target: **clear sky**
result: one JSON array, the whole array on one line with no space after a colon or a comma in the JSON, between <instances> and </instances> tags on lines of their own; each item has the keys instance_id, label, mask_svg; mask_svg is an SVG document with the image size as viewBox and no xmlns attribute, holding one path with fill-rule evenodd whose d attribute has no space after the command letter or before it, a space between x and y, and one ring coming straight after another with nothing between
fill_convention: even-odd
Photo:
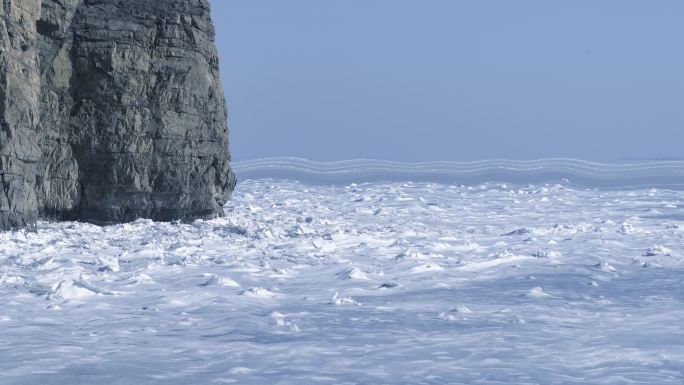
<instances>
[{"instance_id":1,"label":"clear sky","mask_svg":"<svg viewBox=\"0 0 684 385\"><path fill-rule=\"evenodd\" d=\"M221 75L228 102L233 160L278 156L295 156L318 160L373 158L407 161L446 160L472 160L492 158L527 159L550 157L567 157L603 161L619 161L625 158L684 157L684 0L574 0L570 1L520 0L211 0L221 63Z\"/></svg>"}]
</instances>

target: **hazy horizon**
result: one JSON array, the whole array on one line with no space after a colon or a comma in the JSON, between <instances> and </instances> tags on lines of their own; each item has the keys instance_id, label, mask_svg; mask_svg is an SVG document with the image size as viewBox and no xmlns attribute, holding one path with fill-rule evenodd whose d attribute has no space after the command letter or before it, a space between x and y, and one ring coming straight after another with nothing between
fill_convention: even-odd
<instances>
[{"instance_id":1,"label":"hazy horizon","mask_svg":"<svg viewBox=\"0 0 684 385\"><path fill-rule=\"evenodd\" d=\"M228 103L233 160L288 156L326 161L359 158L405 161L505 159L573 158L606 162L652 159L681 159L684 134L684 55L677 44L684 31L679 15L684 14L684 3L669 0L658 2L621 1L554 3L527 0L517 2L436 0L428 3L404 0L377 0L325 2L311 0L273 1L211 0L221 63L221 75Z\"/></svg>"}]
</instances>

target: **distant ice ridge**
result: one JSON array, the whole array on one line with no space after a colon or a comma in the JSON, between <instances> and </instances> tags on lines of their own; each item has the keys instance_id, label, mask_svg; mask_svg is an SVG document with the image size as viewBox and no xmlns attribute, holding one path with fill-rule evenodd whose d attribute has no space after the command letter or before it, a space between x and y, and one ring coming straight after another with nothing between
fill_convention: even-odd
<instances>
[{"instance_id":1,"label":"distant ice ridge","mask_svg":"<svg viewBox=\"0 0 684 385\"><path fill-rule=\"evenodd\" d=\"M524 161L495 159L469 162L451 162L447 161L415 163L408 163L380 160L361 159L330 162L321 162L289 157L268 158L234 162L234 168L240 180L269 178L297 180L310 183L333 184L386 181L402 181L474 184L485 182L495 182L519 184L538 183L561 183L585 187L618 189L651 187L684 190L684 161L678 160L639 162L633 161L627 164L606 164L573 159L557 158Z\"/></svg>"}]
</instances>

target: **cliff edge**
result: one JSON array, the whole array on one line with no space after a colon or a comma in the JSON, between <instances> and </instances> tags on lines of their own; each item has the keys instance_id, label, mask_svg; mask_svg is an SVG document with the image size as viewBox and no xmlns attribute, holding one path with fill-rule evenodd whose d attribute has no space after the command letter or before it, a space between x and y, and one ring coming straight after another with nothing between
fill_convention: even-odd
<instances>
[{"instance_id":1,"label":"cliff edge","mask_svg":"<svg viewBox=\"0 0 684 385\"><path fill-rule=\"evenodd\" d=\"M236 183L229 164L227 114L223 92L219 81L217 56L208 0L3 0L0 11L0 229L20 228L31 224L39 218L110 223L146 218L157 220L188 220L219 216Z\"/></svg>"}]
</instances>

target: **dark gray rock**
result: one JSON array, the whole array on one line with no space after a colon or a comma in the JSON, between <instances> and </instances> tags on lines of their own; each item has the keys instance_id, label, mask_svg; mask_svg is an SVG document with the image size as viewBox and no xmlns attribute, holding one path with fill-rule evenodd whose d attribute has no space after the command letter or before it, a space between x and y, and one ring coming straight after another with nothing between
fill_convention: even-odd
<instances>
[{"instance_id":1,"label":"dark gray rock","mask_svg":"<svg viewBox=\"0 0 684 385\"><path fill-rule=\"evenodd\" d=\"M0 229L24 227L40 217L52 219L74 219L100 223L128 221L143 217L158 220L187 220L219 216L235 185L235 179L229 165L227 115L223 93L219 81L217 57L208 1L204 0L4 0L0 14L0 125L0 173L2 177L0 197Z\"/></svg>"},{"instance_id":2,"label":"dark gray rock","mask_svg":"<svg viewBox=\"0 0 684 385\"><path fill-rule=\"evenodd\" d=\"M40 11L40 4L34 1L16 0L3 2L0 6L0 223L0 229L20 228L31 224L37 219L38 211L37 197L35 192L37 164L42 156L39 144L39 126L40 78L35 47L36 38L35 23Z\"/></svg>"}]
</instances>

